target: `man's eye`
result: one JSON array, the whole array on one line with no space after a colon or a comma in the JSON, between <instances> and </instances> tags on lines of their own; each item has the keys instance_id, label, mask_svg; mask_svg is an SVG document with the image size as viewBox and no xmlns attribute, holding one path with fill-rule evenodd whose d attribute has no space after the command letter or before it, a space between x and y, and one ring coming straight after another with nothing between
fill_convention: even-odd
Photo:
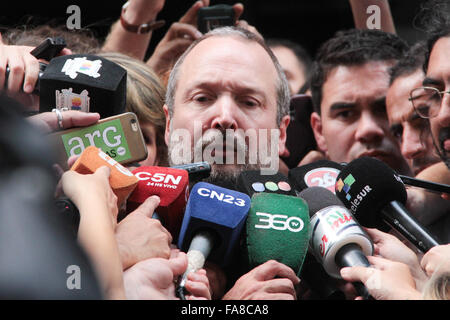
<instances>
[{"instance_id":1,"label":"man's eye","mask_svg":"<svg viewBox=\"0 0 450 320\"><path fill-rule=\"evenodd\" d=\"M344 119L348 119L352 117L355 113L351 110L343 110L345 111L341 111L337 113L336 114L336 118L346 120Z\"/></svg>"},{"instance_id":2,"label":"man's eye","mask_svg":"<svg viewBox=\"0 0 450 320\"><path fill-rule=\"evenodd\" d=\"M401 140L403 131L403 127L401 126L394 126L396 127L391 127L390 129L392 134L396 139Z\"/></svg>"},{"instance_id":3,"label":"man's eye","mask_svg":"<svg viewBox=\"0 0 450 320\"><path fill-rule=\"evenodd\" d=\"M244 105L248 107L256 107L258 104L258 102L253 99L243 99L242 98L241 103Z\"/></svg>"},{"instance_id":4,"label":"man's eye","mask_svg":"<svg viewBox=\"0 0 450 320\"><path fill-rule=\"evenodd\" d=\"M194 100L200 103L203 103L209 101L209 98L205 95L199 95L195 97Z\"/></svg>"}]
</instances>

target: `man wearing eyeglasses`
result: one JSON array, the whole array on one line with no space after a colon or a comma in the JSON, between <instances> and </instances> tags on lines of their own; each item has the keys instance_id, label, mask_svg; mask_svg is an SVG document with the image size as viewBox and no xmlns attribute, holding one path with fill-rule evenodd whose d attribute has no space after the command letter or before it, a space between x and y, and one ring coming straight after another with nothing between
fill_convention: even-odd
<instances>
[{"instance_id":1,"label":"man wearing eyeglasses","mask_svg":"<svg viewBox=\"0 0 450 320\"><path fill-rule=\"evenodd\" d=\"M410 49L407 53L390 71L390 85L386 97L386 110L389 122L390 130L394 137L399 141L402 155L408 160L413 172L416 176L425 169L436 163L440 162L440 158L435 151L428 120L421 117L414 109L410 96L412 90L421 85L425 75L423 71L423 65L425 57L426 47L424 42L419 42ZM415 99L414 103L418 103L420 101Z\"/></svg>"},{"instance_id":2,"label":"man wearing eyeglasses","mask_svg":"<svg viewBox=\"0 0 450 320\"><path fill-rule=\"evenodd\" d=\"M421 117L429 119L432 134L436 149L439 155L450 170L450 72L450 62L449 58L450 48L450 26L447 26L447 33L442 32L442 36L437 39L430 38L429 44L430 52L427 67L426 76L422 83L422 87L417 88L411 92L411 97L415 110Z\"/></svg>"}]
</instances>

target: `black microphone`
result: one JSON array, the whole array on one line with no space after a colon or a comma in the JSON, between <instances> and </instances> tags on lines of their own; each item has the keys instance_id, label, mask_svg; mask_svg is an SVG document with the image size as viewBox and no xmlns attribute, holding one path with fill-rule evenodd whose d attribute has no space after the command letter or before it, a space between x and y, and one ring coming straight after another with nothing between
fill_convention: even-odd
<instances>
[{"instance_id":1,"label":"black microphone","mask_svg":"<svg viewBox=\"0 0 450 320\"><path fill-rule=\"evenodd\" d=\"M350 209L361 224L367 227L376 228L386 232L388 231L387 225L396 230L419 249L424 253L434 246L439 245L438 241L412 216L408 212L404 206L407 199L407 195L405 187L400 177L389 167L381 161L377 159L369 157L363 157L354 160L346 165L341 171L336 181L336 194L346 207Z\"/></svg>"},{"instance_id":2,"label":"black microphone","mask_svg":"<svg viewBox=\"0 0 450 320\"><path fill-rule=\"evenodd\" d=\"M306 188L316 186L327 188L329 190L334 193L335 192L334 188L337 176L342 168L341 164L332 161L326 160L319 160L308 164L294 168L289 170L288 176L289 180L296 190L301 191Z\"/></svg>"},{"instance_id":3,"label":"black microphone","mask_svg":"<svg viewBox=\"0 0 450 320\"><path fill-rule=\"evenodd\" d=\"M125 112L126 102L126 82L127 74L126 70L117 64L109 60L99 56L88 54L77 54L75 55L66 55L53 58L48 65L40 78L39 85L40 112L50 111L55 108L60 109L75 110L87 112L96 112L100 114L101 118L105 118Z\"/></svg>"},{"instance_id":4,"label":"black microphone","mask_svg":"<svg viewBox=\"0 0 450 320\"><path fill-rule=\"evenodd\" d=\"M323 266L326 272L334 278L341 279L340 269L344 267L360 266L371 267L366 255L373 255L373 244L370 238L339 199L330 191L322 187L311 187L300 192L299 196L303 198L308 204L311 221L310 249L317 259ZM365 286L360 282L352 283L359 295L367 300L370 296Z\"/></svg>"}]
</instances>

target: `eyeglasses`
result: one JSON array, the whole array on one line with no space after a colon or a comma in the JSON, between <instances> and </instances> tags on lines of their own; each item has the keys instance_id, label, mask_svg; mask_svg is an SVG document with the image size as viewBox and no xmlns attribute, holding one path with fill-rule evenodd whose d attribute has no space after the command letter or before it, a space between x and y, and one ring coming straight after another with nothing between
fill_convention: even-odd
<instances>
[{"instance_id":1,"label":"eyeglasses","mask_svg":"<svg viewBox=\"0 0 450 320\"><path fill-rule=\"evenodd\" d=\"M410 98L407 100L411 101L415 110L419 116L426 119L436 117L439 113L442 102L443 96L446 93L450 93L450 91L439 91L438 89L431 87L421 87L413 89L410 93Z\"/></svg>"}]
</instances>

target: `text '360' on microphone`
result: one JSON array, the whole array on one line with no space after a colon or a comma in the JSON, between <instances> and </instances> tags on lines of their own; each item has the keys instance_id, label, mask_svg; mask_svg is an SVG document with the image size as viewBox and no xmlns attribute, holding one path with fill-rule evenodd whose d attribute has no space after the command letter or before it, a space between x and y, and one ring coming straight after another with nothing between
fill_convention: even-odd
<instances>
[{"instance_id":1,"label":"text '360' on microphone","mask_svg":"<svg viewBox=\"0 0 450 320\"><path fill-rule=\"evenodd\" d=\"M311 250L317 260L321 263L328 274L338 279L342 278L340 274L340 269L344 267L361 266L370 267L367 256L373 254L373 244L370 238L367 234L360 226L349 211L335 195L327 189L320 187L311 187L304 190L299 194L307 203L309 207L310 222L311 226L310 245ZM369 297L367 289L359 282L353 284L359 295L365 298Z\"/></svg>"},{"instance_id":2,"label":"text '360' on microphone","mask_svg":"<svg viewBox=\"0 0 450 320\"><path fill-rule=\"evenodd\" d=\"M278 194L294 196L296 195L294 190L289 183L287 177L280 173L278 173L271 175L265 175L261 174L260 170L248 170L240 173L237 180L236 186L236 190L244 193L251 197L255 194L262 193L274 193Z\"/></svg>"},{"instance_id":3,"label":"text '360' on microphone","mask_svg":"<svg viewBox=\"0 0 450 320\"><path fill-rule=\"evenodd\" d=\"M166 167L150 166L142 166L131 171L139 180L138 184L130 196L127 202L127 213L132 212L148 198L156 194L160 199L159 206L155 209L156 217L160 220L163 225L171 234L174 240L177 239L183 218L186 205L189 194L189 183L188 172L185 170Z\"/></svg>"},{"instance_id":4,"label":"text '360' on microphone","mask_svg":"<svg viewBox=\"0 0 450 320\"><path fill-rule=\"evenodd\" d=\"M255 194L251 197L251 206L246 225L246 250L249 267L251 269L272 259L291 267L296 274L299 275L308 248L309 234L309 215L308 208L304 200L298 197L264 192Z\"/></svg>"},{"instance_id":5,"label":"text '360' on microphone","mask_svg":"<svg viewBox=\"0 0 450 320\"><path fill-rule=\"evenodd\" d=\"M350 209L361 224L366 227L375 228L387 232L390 227L396 230L420 250L424 253L434 246L439 245L438 241L406 210L405 205L407 198L407 193L404 185L400 177L394 171L381 161L374 158L365 157L354 160L346 165L341 171L336 182L336 194L346 207Z\"/></svg>"},{"instance_id":6,"label":"text '360' on microphone","mask_svg":"<svg viewBox=\"0 0 450 320\"><path fill-rule=\"evenodd\" d=\"M58 109L75 110L87 112L95 112L99 113L101 118L105 118L125 112L126 100L126 82L127 74L126 70L117 64L105 58L99 56L88 54L76 54L74 55L66 55L53 58L48 65L40 78L39 85L40 112L50 111L55 108Z\"/></svg>"},{"instance_id":7,"label":"text '360' on microphone","mask_svg":"<svg viewBox=\"0 0 450 320\"><path fill-rule=\"evenodd\" d=\"M138 179L126 168L110 157L100 149L94 146L88 146L82 153L70 169L81 174L92 174L99 168L103 166L107 166L111 169L110 173L109 182L112 190L117 197L118 208L120 208L125 202L138 183Z\"/></svg>"},{"instance_id":8,"label":"text '360' on microphone","mask_svg":"<svg viewBox=\"0 0 450 320\"><path fill-rule=\"evenodd\" d=\"M298 167L290 169L288 175L289 180L292 186L299 192L309 187L317 186L326 188L335 194L335 185L336 179L339 173L343 166L340 164L332 161L326 160L319 160L312 163Z\"/></svg>"},{"instance_id":9,"label":"text '360' on microphone","mask_svg":"<svg viewBox=\"0 0 450 320\"><path fill-rule=\"evenodd\" d=\"M188 273L201 269L207 259L221 266L226 267L230 262L233 251L239 241L242 230L250 208L250 199L246 194L199 181L192 189L188 200L178 241L178 247L183 251L187 252L188 260L188 268L181 278L177 289L177 293L180 297L184 296L184 288Z\"/></svg>"}]
</instances>

